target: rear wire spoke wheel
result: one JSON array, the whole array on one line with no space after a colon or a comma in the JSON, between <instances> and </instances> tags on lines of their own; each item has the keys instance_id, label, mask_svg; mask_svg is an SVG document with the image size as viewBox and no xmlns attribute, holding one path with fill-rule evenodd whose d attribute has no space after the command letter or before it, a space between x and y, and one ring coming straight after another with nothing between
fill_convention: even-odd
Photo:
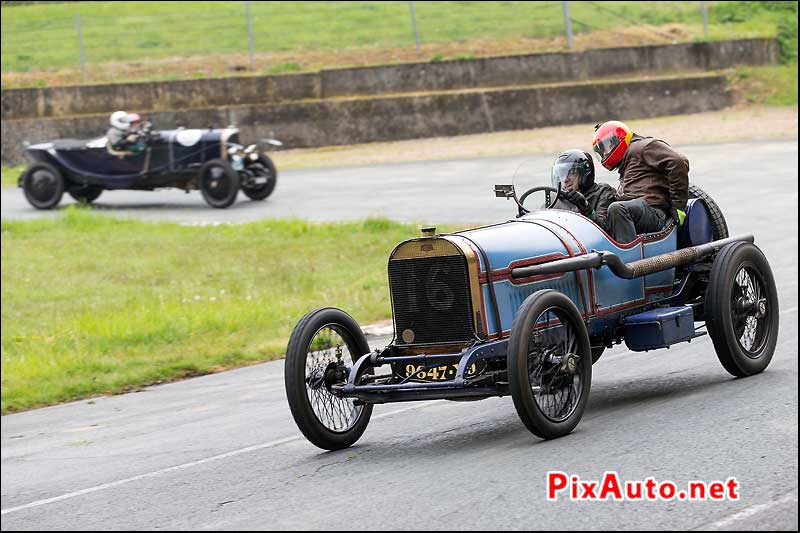
<instances>
[{"instance_id":1,"label":"rear wire spoke wheel","mask_svg":"<svg viewBox=\"0 0 800 533\"><path fill-rule=\"evenodd\" d=\"M236 199L240 185L240 176L231 166L228 162L220 159L216 159L207 162L200 170L198 176L198 186L206 202L211 206L215 208L228 208Z\"/></svg>"},{"instance_id":2,"label":"rear wire spoke wheel","mask_svg":"<svg viewBox=\"0 0 800 533\"><path fill-rule=\"evenodd\" d=\"M733 315L734 330L739 346L748 357L757 358L767 339L768 325L766 290L758 274L752 268L743 266L736 273L730 302Z\"/></svg>"},{"instance_id":3,"label":"rear wire spoke wheel","mask_svg":"<svg viewBox=\"0 0 800 533\"><path fill-rule=\"evenodd\" d=\"M353 398L343 398L335 393L334 386L344 386L347 380L347 373L359 357L369 352L369 346L363 333L353 318L337 308L320 308L309 313L300 320L292 333L287 348L285 370L285 381L287 397L292 414L298 427L310 442L325 450L337 450L350 446L360 438L368 424L374 406L357 403Z\"/></svg>"},{"instance_id":4,"label":"rear wire spoke wheel","mask_svg":"<svg viewBox=\"0 0 800 533\"><path fill-rule=\"evenodd\" d=\"M512 328L508 351L508 366L509 386L516 410L522 421L530 431L541 438L550 439L561 437L571 432L578 424L583 414L588 399L591 382L592 356L588 334L579 312L572 301L565 294L552 290L543 290L535 293L527 298L517 312Z\"/></svg>"},{"instance_id":5,"label":"rear wire spoke wheel","mask_svg":"<svg viewBox=\"0 0 800 533\"><path fill-rule=\"evenodd\" d=\"M751 243L735 242L723 247L713 262L705 297L704 312L707 328L719 360L727 371L736 377L746 377L763 371L771 361L777 342L779 323L779 306L774 278L768 263L760 249Z\"/></svg>"}]
</instances>

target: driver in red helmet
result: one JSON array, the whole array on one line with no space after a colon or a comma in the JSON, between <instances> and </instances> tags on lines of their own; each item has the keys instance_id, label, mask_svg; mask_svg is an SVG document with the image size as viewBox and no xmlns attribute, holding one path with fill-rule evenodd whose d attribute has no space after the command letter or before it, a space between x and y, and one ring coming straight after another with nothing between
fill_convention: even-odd
<instances>
[{"instance_id":1,"label":"driver in red helmet","mask_svg":"<svg viewBox=\"0 0 800 533\"><path fill-rule=\"evenodd\" d=\"M608 121L595 127L592 145L605 168L619 171L620 183L617 193L618 201L611 204L608 211L608 223L612 236L617 242L626 243L633 241L637 234L655 232L663 228L669 216L679 225L683 224L688 196L688 178L689 164L687 158L674 150L664 141L650 137L644 137L634 133L626 124L618 121Z\"/></svg>"}]
</instances>

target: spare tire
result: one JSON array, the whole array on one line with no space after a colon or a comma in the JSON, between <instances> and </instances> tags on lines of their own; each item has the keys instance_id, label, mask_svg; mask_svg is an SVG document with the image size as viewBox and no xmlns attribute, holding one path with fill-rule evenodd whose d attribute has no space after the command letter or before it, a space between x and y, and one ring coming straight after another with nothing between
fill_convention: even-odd
<instances>
[{"instance_id":1,"label":"spare tire","mask_svg":"<svg viewBox=\"0 0 800 533\"><path fill-rule=\"evenodd\" d=\"M714 200L703 190L695 185L690 184L688 190L688 198L698 198L703 200L708 208L711 219L713 236L713 240L720 240L728 237L729 235L727 224L721 210Z\"/></svg>"}]
</instances>

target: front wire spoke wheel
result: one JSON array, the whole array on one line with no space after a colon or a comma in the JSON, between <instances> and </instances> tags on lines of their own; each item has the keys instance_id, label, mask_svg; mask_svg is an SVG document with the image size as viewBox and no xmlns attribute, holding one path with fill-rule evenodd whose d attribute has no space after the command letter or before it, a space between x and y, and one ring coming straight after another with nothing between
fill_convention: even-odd
<instances>
[{"instance_id":1,"label":"front wire spoke wheel","mask_svg":"<svg viewBox=\"0 0 800 533\"><path fill-rule=\"evenodd\" d=\"M249 168L253 176L242 189L245 195L253 200L260 201L265 199L271 195L276 187L277 179L277 170L271 159L265 153L259 153L257 163L252 164Z\"/></svg>"},{"instance_id":2,"label":"front wire spoke wheel","mask_svg":"<svg viewBox=\"0 0 800 533\"><path fill-rule=\"evenodd\" d=\"M343 379L344 375L340 376L339 383L335 382L338 368L344 368L344 361L351 359L349 351L345 340L333 325L326 325L318 330L311 341L307 355L305 376L306 390L307 395L317 420L330 431L338 433L345 432L354 426L363 409L363 405L356 405L354 399L348 398L342 398L334 394L331 390L332 385L344 385Z\"/></svg>"},{"instance_id":3,"label":"front wire spoke wheel","mask_svg":"<svg viewBox=\"0 0 800 533\"><path fill-rule=\"evenodd\" d=\"M580 398L580 379L582 368L573 364L576 356L575 349L577 342L577 335L561 312L552 308L545 311L535 322L535 328L541 328L541 334L531 336L532 345L529 349L529 353L545 353L545 357L533 357L529 362L529 366L534 366L536 370L535 374L541 377L537 386L538 392L534 394L536 402L544 415L553 422L560 422L569 417L577 405Z\"/></svg>"},{"instance_id":4,"label":"front wire spoke wheel","mask_svg":"<svg viewBox=\"0 0 800 533\"><path fill-rule=\"evenodd\" d=\"M512 328L507 357L509 388L520 418L530 431L540 437L548 439L564 436L575 428L583 414L588 399L591 380L591 349L587 330L579 311L573 302L564 294L554 290L541 290L529 296L518 309Z\"/></svg>"},{"instance_id":5,"label":"front wire spoke wheel","mask_svg":"<svg viewBox=\"0 0 800 533\"><path fill-rule=\"evenodd\" d=\"M344 397L341 391L347 382L350 371L359 357L369 353L369 346L360 327L347 313L335 308L320 308L305 315L294 328L287 347L285 367L284 371L287 397L292 414L298 427L310 442L323 449L336 450L348 447L357 441L365 430L371 416L373 406L359 401L352 397ZM372 373L372 369L366 369L363 374Z\"/></svg>"}]
</instances>

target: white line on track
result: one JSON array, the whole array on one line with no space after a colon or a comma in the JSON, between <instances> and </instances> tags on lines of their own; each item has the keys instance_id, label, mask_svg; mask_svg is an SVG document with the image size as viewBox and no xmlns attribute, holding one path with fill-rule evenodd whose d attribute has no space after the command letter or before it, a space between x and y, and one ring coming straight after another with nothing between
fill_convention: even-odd
<instances>
[{"instance_id":1,"label":"white line on track","mask_svg":"<svg viewBox=\"0 0 800 533\"><path fill-rule=\"evenodd\" d=\"M796 504L799 498L795 492L791 492L777 499L767 503L754 505L746 508L734 514L706 526L703 526L702 529L726 530L730 530L733 524L768 510L778 505L793 502Z\"/></svg>"},{"instance_id":2,"label":"white line on track","mask_svg":"<svg viewBox=\"0 0 800 533\"><path fill-rule=\"evenodd\" d=\"M205 458L116 481L76 491L14 507L3 509L0 514L5 515L23 510L53 503L83 495L100 491L131 483L143 479L156 477L164 474L189 468L217 461L251 452L275 447L295 441L303 439L302 435L293 436L243 448ZM373 416L372 420L383 418L411 410L420 409L441 402L440 400L432 400L393 411Z\"/></svg>"}]
</instances>

